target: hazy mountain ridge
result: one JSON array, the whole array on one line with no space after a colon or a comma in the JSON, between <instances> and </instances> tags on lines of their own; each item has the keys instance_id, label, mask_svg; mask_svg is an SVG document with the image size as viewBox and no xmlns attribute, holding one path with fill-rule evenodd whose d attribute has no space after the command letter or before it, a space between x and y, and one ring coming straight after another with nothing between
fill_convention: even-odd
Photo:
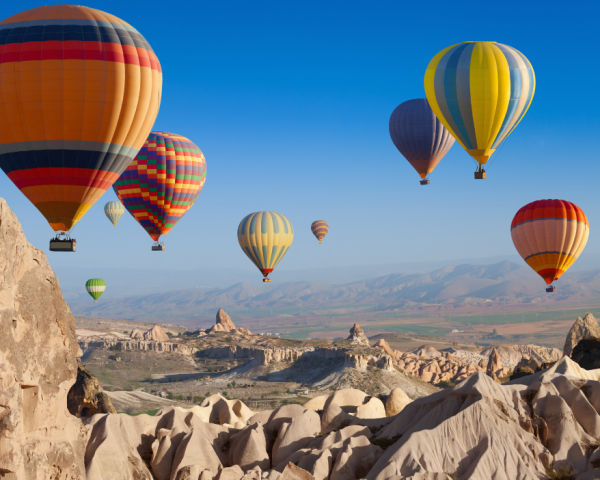
<instances>
[{"instance_id":1,"label":"hazy mountain ridge","mask_svg":"<svg viewBox=\"0 0 600 480\"><path fill-rule=\"evenodd\" d=\"M200 309L224 307L251 308L299 308L315 310L338 306L357 307L377 304L378 308L387 310L416 308L429 305L462 306L489 303L543 303L600 298L600 270L572 273L559 281L557 293L548 296L544 290L544 284L538 276L528 268L506 260L492 265L465 265L449 266L435 270L429 273L393 274L371 279L352 282L344 285L329 285L310 281L253 285L241 282L226 288L196 288L165 292L160 294L138 295L104 302L91 306L87 302L79 301L70 305L75 313L83 315L110 316L168 315L174 311L183 314L192 315Z\"/></svg>"}]
</instances>

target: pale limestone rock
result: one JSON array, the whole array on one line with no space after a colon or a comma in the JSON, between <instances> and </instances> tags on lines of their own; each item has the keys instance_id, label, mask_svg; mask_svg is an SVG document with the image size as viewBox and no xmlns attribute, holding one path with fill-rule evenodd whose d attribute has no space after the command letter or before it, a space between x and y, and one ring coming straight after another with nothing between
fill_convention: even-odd
<instances>
[{"instance_id":1,"label":"pale limestone rock","mask_svg":"<svg viewBox=\"0 0 600 480\"><path fill-rule=\"evenodd\" d=\"M330 476L330 480L353 480L364 477L384 451L378 446L372 445L366 437L361 436L351 438L338 453ZM359 472L359 467L364 471ZM362 461L366 459L366 463Z\"/></svg>"},{"instance_id":2,"label":"pale limestone rock","mask_svg":"<svg viewBox=\"0 0 600 480\"><path fill-rule=\"evenodd\" d=\"M329 397L329 395L322 395L313 398L304 404L303 407L306 409L316 411L320 411L324 409L325 405L326 402Z\"/></svg>"},{"instance_id":3,"label":"pale limestone rock","mask_svg":"<svg viewBox=\"0 0 600 480\"><path fill-rule=\"evenodd\" d=\"M29 244L16 217L4 199L0 199L0 332L0 446L0 476L12 480L58 478L85 479L84 453L88 435L80 420L71 415L67 409L67 395L76 378L77 368L76 358L80 352L75 333L75 320L62 296L59 284L43 252Z\"/></svg>"},{"instance_id":4,"label":"pale limestone rock","mask_svg":"<svg viewBox=\"0 0 600 480\"><path fill-rule=\"evenodd\" d=\"M215 480L241 480L242 477L244 477L244 473L242 469L237 465L233 465L232 467L227 467L222 469L215 478Z\"/></svg>"},{"instance_id":5,"label":"pale limestone rock","mask_svg":"<svg viewBox=\"0 0 600 480\"><path fill-rule=\"evenodd\" d=\"M139 329L134 329L130 334L130 338L139 340L143 340L144 338L143 332Z\"/></svg>"},{"instance_id":6,"label":"pale limestone rock","mask_svg":"<svg viewBox=\"0 0 600 480\"><path fill-rule=\"evenodd\" d=\"M218 332L224 332L236 334L237 333L246 335L250 335L251 333L249 330L241 328L242 329L237 329L231 319L229 315L221 308L217 311L216 320L216 324L212 327L206 330L207 334Z\"/></svg>"},{"instance_id":7,"label":"pale limestone rock","mask_svg":"<svg viewBox=\"0 0 600 480\"><path fill-rule=\"evenodd\" d=\"M170 339L166 333L163 328L156 324L154 327L143 334L143 340L147 341L160 342L168 342Z\"/></svg>"},{"instance_id":8,"label":"pale limestone rock","mask_svg":"<svg viewBox=\"0 0 600 480\"><path fill-rule=\"evenodd\" d=\"M273 465L277 465L284 461L289 457L297 450L306 447L320 431L321 426L321 422L318 414L309 410L305 410L302 414L293 418L290 423L284 423L281 427L273 446L272 457Z\"/></svg>"},{"instance_id":9,"label":"pale limestone rock","mask_svg":"<svg viewBox=\"0 0 600 480\"><path fill-rule=\"evenodd\" d=\"M365 335L363 330L356 322L350 330L350 335L348 338L352 344L357 344L367 346L369 346L369 340Z\"/></svg>"},{"instance_id":10,"label":"pale limestone rock","mask_svg":"<svg viewBox=\"0 0 600 480\"><path fill-rule=\"evenodd\" d=\"M496 382L500 383L497 374L497 372L502 370L502 365L498 351L494 348L490 354L487 366L486 374L490 377Z\"/></svg>"},{"instance_id":11,"label":"pale limestone rock","mask_svg":"<svg viewBox=\"0 0 600 480\"><path fill-rule=\"evenodd\" d=\"M132 478L146 479L151 480L152 476L146 465L151 459L154 434L159 418L146 415L132 416L124 414L100 414L92 417L85 423L90 432L90 437L85 454L85 461L87 480L128 480Z\"/></svg>"},{"instance_id":12,"label":"pale limestone rock","mask_svg":"<svg viewBox=\"0 0 600 480\"><path fill-rule=\"evenodd\" d=\"M246 427L239 432L231 436L230 440L229 455L229 463L238 465L245 471L258 467L262 470L267 470L271 468L269 456L267 449L267 438L262 424L255 423Z\"/></svg>"},{"instance_id":13,"label":"pale limestone rock","mask_svg":"<svg viewBox=\"0 0 600 480\"><path fill-rule=\"evenodd\" d=\"M391 417L396 415L402 411L408 404L412 402L410 398L401 388L397 387L388 395L385 408L387 417Z\"/></svg>"},{"instance_id":14,"label":"pale limestone rock","mask_svg":"<svg viewBox=\"0 0 600 480\"><path fill-rule=\"evenodd\" d=\"M198 465L204 470L210 471L215 477L223 467L218 455L210 441L196 428L192 428L190 432L182 439L177 449L172 466L170 480L174 480L180 470L187 466ZM237 467L241 473L240 478L244 473ZM230 476L225 478L231 480Z\"/></svg>"},{"instance_id":15,"label":"pale limestone rock","mask_svg":"<svg viewBox=\"0 0 600 480\"><path fill-rule=\"evenodd\" d=\"M292 463L289 463L285 468L282 473L277 480L315 480L313 476L308 472L302 468L298 467Z\"/></svg>"},{"instance_id":16,"label":"pale limestone rock","mask_svg":"<svg viewBox=\"0 0 600 480\"><path fill-rule=\"evenodd\" d=\"M597 321L591 313L586 312L584 318L578 317L569 331L566 338L563 350L563 355L570 357L575 346L583 339L594 337L600 337L600 327Z\"/></svg>"},{"instance_id":17,"label":"pale limestone rock","mask_svg":"<svg viewBox=\"0 0 600 480\"><path fill-rule=\"evenodd\" d=\"M363 405L358 406L355 415L357 418L366 419L381 418L386 416L385 407L382 401L378 398L374 397L370 397Z\"/></svg>"}]
</instances>

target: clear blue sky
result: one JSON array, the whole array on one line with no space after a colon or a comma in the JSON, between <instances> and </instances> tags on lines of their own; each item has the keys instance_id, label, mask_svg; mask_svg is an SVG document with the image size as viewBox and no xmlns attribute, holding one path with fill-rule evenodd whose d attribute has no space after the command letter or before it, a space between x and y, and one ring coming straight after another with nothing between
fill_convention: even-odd
<instances>
[{"instance_id":1,"label":"clear blue sky","mask_svg":"<svg viewBox=\"0 0 600 480\"><path fill-rule=\"evenodd\" d=\"M73 231L79 245L77 254L47 252L52 265L89 267L89 276L94 277L94 267L202 268L239 266L249 261L237 246L236 225L249 212L272 209L288 216L296 230L294 244L277 269L471 258L515 253L508 230L513 216L522 205L541 198L562 198L578 204L590 219L591 233L586 252L600 253L600 220L598 143L600 100L598 95L597 20L600 8L593 1L555 9L549 2L521 2L518 7L490 2L401 2L311 1L293 2L121 1L89 1L85 5L107 11L132 24L145 36L160 59L164 74L163 100L155 128L185 135L199 145L207 159L207 180L198 202L165 239L166 253L150 252L151 239L127 212L115 230L103 214L103 204L117 197L109 190ZM464 40L492 40L515 47L530 59L538 81L532 107L489 169L487 181L473 180L474 164L457 142L435 171L430 186L420 187L417 174L393 146L388 133L388 119L395 106L408 99L424 97L423 78L428 61L441 49ZM31 243L46 250L53 232L41 215L0 171L0 194L17 214ZM330 223L330 233L320 247L310 232L310 222L322 218ZM3 2L2 17L39 6L40 2Z\"/></svg>"}]
</instances>

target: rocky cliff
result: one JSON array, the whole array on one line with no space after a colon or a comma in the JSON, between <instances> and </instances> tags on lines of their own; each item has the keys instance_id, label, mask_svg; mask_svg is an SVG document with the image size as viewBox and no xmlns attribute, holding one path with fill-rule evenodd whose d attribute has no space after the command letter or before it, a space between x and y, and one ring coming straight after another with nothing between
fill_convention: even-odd
<instances>
[{"instance_id":1,"label":"rocky cliff","mask_svg":"<svg viewBox=\"0 0 600 480\"><path fill-rule=\"evenodd\" d=\"M79 345L84 352L90 349L97 348L101 348L106 349L111 348L115 348L122 350L143 350L159 352L176 353L189 356L194 354L198 351L196 348L176 343L165 342L143 341L139 340L121 341L106 340L102 341L89 341L85 340L79 342Z\"/></svg>"},{"instance_id":2,"label":"rocky cliff","mask_svg":"<svg viewBox=\"0 0 600 480\"><path fill-rule=\"evenodd\" d=\"M76 358L80 352L75 335L75 320L62 296L58 280L51 269L44 253L28 243L17 219L4 200L0 198L0 332L0 446L0 476L11 480L40 479L85 479L84 452L87 440L87 432L80 420L70 414L67 408L67 393L76 380L77 368Z\"/></svg>"}]
</instances>

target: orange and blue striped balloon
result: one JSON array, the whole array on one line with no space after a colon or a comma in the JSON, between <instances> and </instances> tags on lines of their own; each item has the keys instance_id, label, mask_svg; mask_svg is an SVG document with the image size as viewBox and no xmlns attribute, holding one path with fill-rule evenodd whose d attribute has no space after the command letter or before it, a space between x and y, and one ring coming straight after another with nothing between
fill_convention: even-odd
<instances>
[{"instance_id":1,"label":"orange and blue striped balloon","mask_svg":"<svg viewBox=\"0 0 600 480\"><path fill-rule=\"evenodd\" d=\"M195 143L183 136L166 132L151 132L139 153L115 183L113 189L125 207L147 232L153 240L158 241L160 236L168 234L196 201L206 180L206 162L204 156Z\"/></svg>"},{"instance_id":2,"label":"orange and blue striped balloon","mask_svg":"<svg viewBox=\"0 0 600 480\"><path fill-rule=\"evenodd\" d=\"M42 214L55 231L69 231L116 180L128 166L144 143L157 116L161 100L162 78L160 63L146 39L133 27L117 17L95 9L74 5L55 5L41 7L19 13L0 22L0 167Z\"/></svg>"},{"instance_id":3,"label":"orange and blue striped balloon","mask_svg":"<svg viewBox=\"0 0 600 480\"><path fill-rule=\"evenodd\" d=\"M316 220L311 225L311 230L313 234L319 241L320 244L328 232L329 226L327 222L323 220Z\"/></svg>"}]
</instances>

